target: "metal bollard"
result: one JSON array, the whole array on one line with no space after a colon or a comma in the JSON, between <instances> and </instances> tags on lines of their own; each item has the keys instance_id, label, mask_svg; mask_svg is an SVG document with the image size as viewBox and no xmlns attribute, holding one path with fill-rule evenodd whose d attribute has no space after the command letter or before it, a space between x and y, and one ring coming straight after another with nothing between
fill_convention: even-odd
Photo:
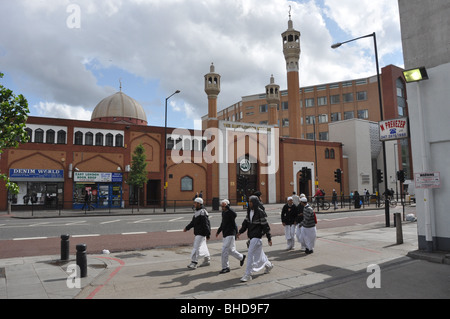
<instances>
[{"instance_id":1,"label":"metal bollard","mask_svg":"<svg viewBox=\"0 0 450 319\"><path fill-rule=\"evenodd\" d=\"M76 256L76 263L80 270L80 278L88 277L87 276L87 259L86 248L86 244L80 244L75 246L77 251Z\"/></svg>"},{"instance_id":2,"label":"metal bollard","mask_svg":"<svg viewBox=\"0 0 450 319\"><path fill-rule=\"evenodd\" d=\"M69 260L69 237L71 237L67 234L63 235L61 235L61 259L62 261L66 261Z\"/></svg>"},{"instance_id":3,"label":"metal bollard","mask_svg":"<svg viewBox=\"0 0 450 319\"><path fill-rule=\"evenodd\" d=\"M399 213L394 213L394 219L396 223L396 234L397 244L403 244L403 238L402 227L401 214Z\"/></svg>"}]
</instances>

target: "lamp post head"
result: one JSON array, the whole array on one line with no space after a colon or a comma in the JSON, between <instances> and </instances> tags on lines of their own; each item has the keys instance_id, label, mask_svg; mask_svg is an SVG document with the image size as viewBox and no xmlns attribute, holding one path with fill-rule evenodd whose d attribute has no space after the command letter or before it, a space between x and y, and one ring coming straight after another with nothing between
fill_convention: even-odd
<instances>
[{"instance_id":1,"label":"lamp post head","mask_svg":"<svg viewBox=\"0 0 450 319\"><path fill-rule=\"evenodd\" d=\"M180 92L180 90L176 90L175 94L181 93Z\"/></svg>"},{"instance_id":2,"label":"lamp post head","mask_svg":"<svg viewBox=\"0 0 450 319\"><path fill-rule=\"evenodd\" d=\"M343 44L341 43L336 43L332 45L331 48L334 49L335 49L341 46Z\"/></svg>"}]
</instances>

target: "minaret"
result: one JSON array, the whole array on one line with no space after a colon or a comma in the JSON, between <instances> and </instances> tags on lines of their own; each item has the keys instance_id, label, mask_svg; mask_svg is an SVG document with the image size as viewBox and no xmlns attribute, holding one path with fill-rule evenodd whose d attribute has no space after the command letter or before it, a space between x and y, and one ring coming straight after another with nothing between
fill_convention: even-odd
<instances>
[{"instance_id":1,"label":"minaret","mask_svg":"<svg viewBox=\"0 0 450 319\"><path fill-rule=\"evenodd\" d=\"M287 74L288 96L289 132L289 136L293 138L301 138L302 136L301 118L300 99L299 74L300 44L300 32L294 29L290 13L289 14L288 29L282 34L283 44L283 51L286 62Z\"/></svg>"},{"instance_id":2,"label":"minaret","mask_svg":"<svg viewBox=\"0 0 450 319\"><path fill-rule=\"evenodd\" d=\"M270 125L274 125L278 126L278 115L277 106L279 105L280 101L280 93L279 89L280 89L279 85L275 84L273 74L270 79L270 83L266 87L266 99L268 104L269 120L268 124Z\"/></svg>"},{"instance_id":3,"label":"minaret","mask_svg":"<svg viewBox=\"0 0 450 319\"><path fill-rule=\"evenodd\" d=\"M220 91L220 80L221 76L215 72L215 68L212 62L210 68L210 73L205 75L205 91L208 96L208 111L207 128L214 127L218 128L217 107L217 98Z\"/></svg>"}]
</instances>

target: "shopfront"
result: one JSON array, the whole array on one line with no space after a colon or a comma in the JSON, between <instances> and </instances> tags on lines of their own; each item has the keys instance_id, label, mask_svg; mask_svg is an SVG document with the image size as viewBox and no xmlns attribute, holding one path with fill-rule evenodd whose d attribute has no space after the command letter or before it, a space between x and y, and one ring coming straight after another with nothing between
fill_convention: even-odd
<instances>
[{"instance_id":1,"label":"shopfront","mask_svg":"<svg viewBox=\"0 0 450 319\"><path fill-rule=\"evenodd\" d=\"M115 208L122 207L122 189L123 173L85 172L74 172L74 179L73 209L83 209L87 200L95 208L106 208L111 207Z\"/></svg>"},{"instance_id":2,"label":"shopfront","mask_svg":"<svg viewBox=\"0 0 450 319\"><path fill-rule=\"evenodd\" d=\"M26 169L17 168L9 170L9 179L18 184L19 190L19 194L9 194L8 197L11 202L12 209L25 209L32 205L34 208L51 209L56 209L63 205L64 201L64 170L44 169Z\"/></svg>"}]
</instances>

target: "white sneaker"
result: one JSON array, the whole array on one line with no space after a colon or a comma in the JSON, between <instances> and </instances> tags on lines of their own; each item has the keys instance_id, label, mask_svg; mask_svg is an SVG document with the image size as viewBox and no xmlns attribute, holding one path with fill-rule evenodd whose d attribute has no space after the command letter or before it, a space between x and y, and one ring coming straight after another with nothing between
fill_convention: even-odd
<instances>
[{"instance_id":1,"label":"white sneaker","mask_svg":"<svg viewBox=\"0 0 450 319\"><path fill-rule=\"evenodd\" d=\"M201 263L200 267L206 266L209 266L210 264L210 257L205 257L202 264Z\"/></svg>"},{"instance_id":2,"label":"white sneaker","mask_svg":"<svg viewBox=\"0 0 450 319\"><path fill-rule=\"evenodd\" d=\"M250 275L245 275L239 280L242 282L246 282L252 280L252 276Z\"/></svg>"},{"instance_id":3,"label":"white sneaker","mask_svg":"<svg viewBox=\"0 0 450 319\"><path fill-rule=\"evenodd\" d=\"M267 274L270 273L271 269L272 270L274 266L271 262L268 266L266 263L265 268L265 272L263 273Z\"/></svg>"},{"instance_id":4,"label":"white sneaker","mask_svg":"<svg viewBox=\"0 0 450 319\"><path fill-rule=\"evenodd\" d=\"M193 262L191 262L187 267L191 269L196 269L197 267L197 263Z\"/></svg>"}]
</instances>

